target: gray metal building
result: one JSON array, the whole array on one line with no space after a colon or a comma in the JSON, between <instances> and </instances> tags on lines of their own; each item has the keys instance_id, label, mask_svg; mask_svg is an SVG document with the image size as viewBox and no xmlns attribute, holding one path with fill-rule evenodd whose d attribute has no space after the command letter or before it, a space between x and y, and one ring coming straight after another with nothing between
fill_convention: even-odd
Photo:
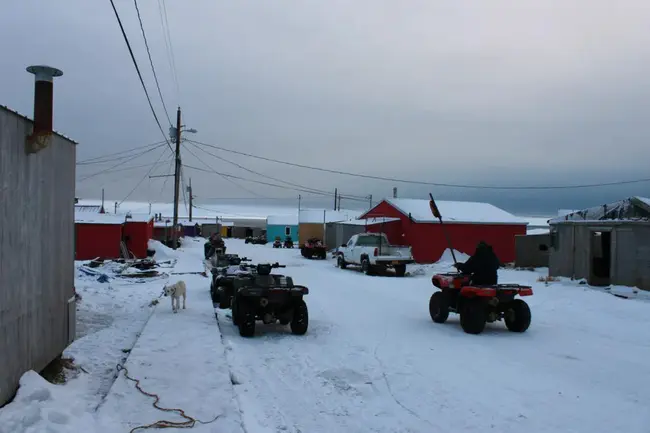
<instances>
[{"instance_id":1,"label":"gray metal building","mask_svg":"<svg viewBox=\"0 0 650 433\"><path fill-rule=\"evenodd\" d=\"M550 233L541 234L519 235L515 236L515 247L516 251L515 266L519 268L536 268L549 266L550 246Z\"/></svg>"},{"instance_id":2,"label":"gray metal building","mask_svg":"<svg viewBox=\"0 0 650 433\"><path fill-rule=\"evenodd\" d=\"M598 286L615 285L635 286L650 291L650 199L639 197L632 197L611 204L590 208L551 220L551 246L549 260L549 275L586 279L590 285Z\"/></svg>"},{"instance_id":3,"label":"gray metal building","mask_svg":"<svg viewBox=\"0 0 650 433\"><path fill-rule=\"evenodd\" d=\"M75 337L74 250L74 220L76 143L61 135L51 132L52 94L52 75L48 80L47 69L33 68L30 72L36 72L35 116L34 121L0 105L0 225L0 351L2 363L0 370L0 406L8 402L16 391L20 377L28 370L40 371L64 351Z\"/></svg>"},{"instance_id":4,"label":"gray metal building","mask_svg":"<svg viewBox=\"0 0 650 433\"><path fill-rule=\"evenodd\" d=\"M399 220L396 218L370 218L372 219L353 220L327 223L325 233L325 243L329 248L334 249L348 242L351 237L357 234L365 233L367 226L370 226Z\"/></svg>"}]
</instances>

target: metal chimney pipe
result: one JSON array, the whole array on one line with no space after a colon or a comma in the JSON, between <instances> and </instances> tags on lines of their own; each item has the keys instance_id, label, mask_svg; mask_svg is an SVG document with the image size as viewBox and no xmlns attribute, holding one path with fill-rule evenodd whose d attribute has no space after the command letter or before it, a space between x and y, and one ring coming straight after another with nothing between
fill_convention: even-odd
<instances>
[{"instance_id":1,"label":"metal chimney pipe","mask_svg":"<svg viewBox=\"0 0 650 433\"><path fill-rule=\"evenodd\" d=\"M51 67L43 65L34 65L26 68L27 72L35 74L34 111L33 122L34 120L33 132L28 138L28 152L33 153L43 149L48 145L49 138L53 131L53 78L64 75L61 70Z\"/></svg>"},{"instance_id":2,"label":"metal chimney pipe","mask_svg":"<svg viewBox=\"0 0 650 433\"><path fill-rule=\"evenodd\" d=\"M393 190L393 198L397 198L397 187L394 187Z\"/></svg>"}]
</instances>

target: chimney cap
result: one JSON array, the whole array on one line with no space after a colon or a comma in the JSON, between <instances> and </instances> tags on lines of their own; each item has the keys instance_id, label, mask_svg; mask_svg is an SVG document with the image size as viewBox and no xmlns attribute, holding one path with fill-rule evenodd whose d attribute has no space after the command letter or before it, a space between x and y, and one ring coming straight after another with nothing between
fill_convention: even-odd
<instances>
[{"instance_id":1,"label":"chimney cap","mask_svg":"<svg viewBox=\"0 0 650 433\"><path fill-rule=\"evenodd\" d=\"M63 75L62 71L56 68L51 67L46 65L34 65L26 68L27 72L34 74L36 76L36 80L45 81L50 81L54 77L58 77Z\"/></svg>"}]
</instances>

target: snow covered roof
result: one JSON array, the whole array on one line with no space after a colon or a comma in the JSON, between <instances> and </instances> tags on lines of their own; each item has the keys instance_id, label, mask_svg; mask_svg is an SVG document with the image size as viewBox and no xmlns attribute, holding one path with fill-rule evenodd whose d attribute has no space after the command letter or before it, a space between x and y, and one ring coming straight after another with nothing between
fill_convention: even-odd
<instances>
[{"instance_id":1,"label":"snow covered roof","mask_svg":"<svg viewBox=\"0 0 650 433\"><path fill-rule=\"evenodd\" d=\"M289 214L287 215L269 215L267 218L267 225L290 226L294 226L299 224L299 219L297 214Z\"/></svg>"},{"instance_id":2,"label":"snow covered roof","mask_svg":"<svg viewBox=\"0 0 650 433\"><path fill-rule=\"evenodd\" d=\"M75 224L96 224L119 225L124 224L125 220L124 216L117 215L111 214L104 214L84 212L75 212Z\"/></svg>"},{"instance_id":3,"label":"snow covered roof","mask_svg":"<svg viewBox=\"0 0 650 433\"><path fill-rule=\"evenodd\" d=\"M612 203L593 207L570 213L566 215L557 217L550 220L551 224L567 221L606 221L610 220L645 221L650 220L650 199L643 197L634 196Z\"/></svg>"},{"instance_id":4,"label":"snow covered roof","mask_svg":"<svg viewBox=\"0 0 650 433\"><path fill-rule=\"evenodd\" d=\"M378 217L377 218L359 219L338 222L337 224L350 225L355 225L362 226L379 224L392 222L395 221L400 221L400 218Z\"/></svg>"},{"instance_id":5,"label":"snow covered roof","mask_svg":"<svg viewBox=\"0 0 650 433\"><path fill-rule=\"evenodd\" d=\"M101 205L75 205L75 212L85 212L96 213L100 213L101 207Z\"/></svg>"},{"instance_id":6,"label":"snow covered roof","mask_svg":"<svg viewBox=\"0 0 650 433\"><path fill-rule=\"evenodd\" d=\"M444 222L455 223L511 224L517 224L528 225L527 221L491 204L479 202L449 201L435 201L441 214ZM417 222L439 222L432 214L428 200L422 199L402 199L388 198L383 200L407 216L410 214L412 219Z\"/></svg>"},{"instance_id":7,"label":"snow covered roof","mask_svg":"<svg viewBox=\"0 0 650 433\"><path fill-rule=\"evenodd\" d=\"M333 210L319 210L310 209L306 210L299 211L299 223L324 223L345 221L355 219L359 217L361 213L360 211L348 210L335 211Z\"/></svg>"},{"instance_id":8,"label":"snow covered roof","mask_svg":"<svg viewBox=\"0 0 650 433\"><path fill-rule=\"evenodd\" d=\"M128 214L123 216L127 221L132 222L148 222L153 219L153 215L143 214Z\"/></svg>"}]
</instances>

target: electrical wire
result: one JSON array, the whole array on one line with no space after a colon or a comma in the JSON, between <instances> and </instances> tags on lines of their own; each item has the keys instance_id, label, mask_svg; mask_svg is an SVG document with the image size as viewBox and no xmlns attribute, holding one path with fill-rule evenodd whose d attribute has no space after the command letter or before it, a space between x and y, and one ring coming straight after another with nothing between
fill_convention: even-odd
<instances>
[{"instance_id":1,"label":"electrical wire","mask_svg":"<svg viewBox=\"0 0 650 433\"><path fill-rule=\"evenodd\" d=\"M163 130L157 115L155 111L142 76L141 72L136 60L127 35L126 34L120 17L113 0L109 0L111 4L122 33L124 39L130 54L133 63L144 91L152 113L156 123L167 144L172 152L174 151L171 145L167 139L167 136Z\"/></svg>"},{"instance_id":2,"label":"electrical wire","mask_svg":"<svg viewBox=\"0 0 650 433\"><path fill-rule=\"evenodd\" d=\"M259 194L258 194L251 190L239 184L230 178L215 171L214 173L216 173L220 175L223 179L231 183L241 189L253 195L253 196L260 197ZM200 162L204 165L209 169L212 170L212 169L204 160L200 158L188 147L184 145L184 148ZM188 168L192 168L190 167L188 166Z\"/></svg>"},{"instance_id":3,"label":"electrical wire","mask_svg":"<svg viewBox=\"0 0 650 433\"><path fill-rule=\"evenodd\" d=\"M150 163L134 166L122 167L123 163L122 160L116 164L112 165L112 166L89 175L87 175L78 180L82 181L107 173L112 173L119 172L131 169L136 168L146 167L150 165ZM136 159L141 156L147 154L151 151L158 149L156 148L164 147L164 145L160 145L160 146L142 153L132 157L131 160ZM122 168L116 168L120 167Z\"/></svg>"},{"instance_id":4,"label":"electrical wire","mask_svg":"<svg viewBox=\"0 0 650 433\"><path fill-rule=\"evenodd\" d=\"M246 167L210 152L193 143L192 144L193 146L205 153L213 157L228 163L253 174L295 187L298 187L302 189L310 190L316 193L327 194L331 194L331 192L308 187L302 185L287 181L268 175L255 171ZM367 197L358 196L350 195L346 195L340 194L343 199L357 198L358 199L367 199Z\"/></svg>"},{"instance_id":5,"label":"electrical wire","mask_svg":"<svg viewBox=\"0 0 650 433\"><path fill-rule=\"evenodd\" d=\"M172 122L165 104L154 65L152 59L150 50L143 24L143 23L138 5L138 1L134 0L134 3L142 34L145 45L151 68L163 109L169 122L170 126L172 126Z\"/></svg>"},{"instance_id":6,"label":"electrical wire","mask_svg":"<svg viewBox=\"0 0 650 433\"><path fill-rule=\"evenodd\" d=\"M200 142L193 140L186 140L189 142L244 156L275 163L306 169L354 177L408 184L455 188L493 190L546 190L577 189L592 188L650 182L650 178L646 178L622 181L575 185L521 186L495 186L463 184L455 184L435 182L427 182L388 177L378 176L344 171L311 166L279 160L234 150L211 144Z\"/></svg>"},{"instance_id":7,"label":"electrical wire","mask_svg":"<svg viewBox=\"0 0 650 433\"><path fill-rule=\"evenodd\" d=\"M184 164L185 167L195 170L210 173L216 174L222 177L241 180L282 189L304 192L323 196L332 197L335 195L332 193L324 194L318 194L312 191L306 190L299 188L294 188L282 185L279 185L267 182L259 181L251 179L244 178L239 176L232 175L219 172L213 169L208 170ZM362 202L367 202L367 199L364 200L360 199L349 199L347 200Z\"/></svg>"},{"instance_id":8,"label":"electrical wire","mask_svg":"<svg viewBox=\"0 0 650 433\"><path fill-rule=\"evenodd\" d=\"M118 206L120 205L130 197L145 179L149 178L148 177L151 173L153 169L160 161L165 154L167 149L163 149L163 151L158 158L150 168L145 175L134 187L126 196L123 200L119 202Z\"/></svg>"},{"instance_id":9,"label":"electrical wire","mask_svg":"<svg viewBox=\"0 0 650 433\"><path fill-rule=\"evenodd\" d=\"M108 158L114 156L127 154L141 149L147 148L151 150L160 145L164 145L165 143L163 140L158 142L149 144L122 151L112 153L100 156L90 158L77 162L76 165L82 165L99 164L112 161L114 160L121 159L121 157L113 158Z\"/></svg>"},{"instance_id":10,"label":"electrical wire","mask_svg":"<svg viewBox=\"0 0 650 433\"><path fill-rule=\"evenodd\" d=\"M167 52L168 58L172 72L173 78L175 83L177 95L177 101L180 97L180 89L176 65L172 42L171 34L169 26L168 15L167 13L165 0L159 0L159 12L160 10L160 3L162 3L162 15L164 18L163 31L165 32Z\"/></svg>"}]
</instances>

